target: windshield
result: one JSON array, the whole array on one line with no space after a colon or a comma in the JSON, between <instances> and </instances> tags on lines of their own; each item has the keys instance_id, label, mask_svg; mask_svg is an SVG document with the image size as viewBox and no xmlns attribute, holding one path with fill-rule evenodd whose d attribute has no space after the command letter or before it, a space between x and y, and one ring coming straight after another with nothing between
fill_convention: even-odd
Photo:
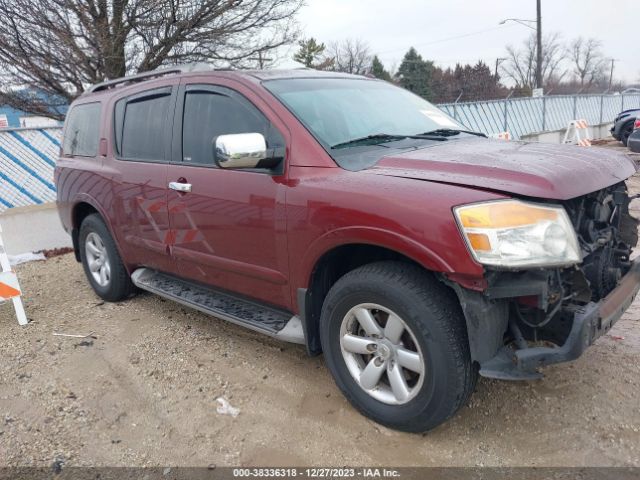
<instances>
[{"instance_id":1,"label":"windshield","mask_svg":"<svg viewBox=\"0 0 640 480\"><path fill-rule=\"evenodd\" d=\"M263 85L274 94L307 128L329 152L333 156L331 149L357 148L362 146L361 139L371 139L367 146L379 146L388 142L443 129L463 129L464 127L430 103L406 90L384 82L365 79L347 79L335 78L324 79L304 78L266 81Z\"/></svg>"}]
</instances>

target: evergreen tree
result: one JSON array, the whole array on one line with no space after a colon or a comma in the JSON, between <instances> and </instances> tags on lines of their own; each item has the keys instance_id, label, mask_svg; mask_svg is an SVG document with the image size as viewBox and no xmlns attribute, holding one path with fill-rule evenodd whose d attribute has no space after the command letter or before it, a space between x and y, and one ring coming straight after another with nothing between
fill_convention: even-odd
<instances>
[{"instance_id":1,"label":"evergreen tree","mask_svg":"<svg viewBox=\"0 0 640 480\"><path fill-rule=\"evenodd\" d=\"M453 69L449 68L445 70L435 67L433 71L431 85L432 101L439 103L455 101L462 92L462 101L473 101L493 99L505 96L504 87L499 83L499 79L484 62L480 61L474 65L468 64L457 64Z\"/></svg>"},{"instance_id":2,"label":"evergreen tree","mask_svg":"<svg viewBox=\"0 0 640 480\"><path fill-rule=\"evenodd\" d=\"M384 66L376 54L372 59L371 70L371 74L377 78L387 81L391 81L391 76L389 72L384 68Z\"/></svg>"},{"instance_id":3,"label":"evergreen tree","mask_svg":"<svg viewBox=\"0 0 640 480\"><path fill-rule=\"evenodd\" d=\"M308 39L303 39L298 42L299 50L293 55L293 60L304 65L306 68L325 69L333 63L330 59L322 58L326 48L325 43L318 43L313 37Z\"/></svg>"},{"instance_id":4,"label":"evergreen tree","mask_svg":"<svg viewBox=\"0 0 640 480\"><path fill-rule=\"evenodd\" d=\"M430 99L432 95L431 88L431 82L432 72L434 68L433 62L424 60L412 46L405 55L401 64L398 70L397 76L401 86L426 99Z\"/></svg>"}]
</instances>

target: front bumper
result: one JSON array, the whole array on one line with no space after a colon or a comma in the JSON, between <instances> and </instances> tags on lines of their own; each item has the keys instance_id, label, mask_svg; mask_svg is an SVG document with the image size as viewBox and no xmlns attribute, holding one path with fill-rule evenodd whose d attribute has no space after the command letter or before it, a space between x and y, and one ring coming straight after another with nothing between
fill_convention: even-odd
<instances>
[{"instance_id":1,"label":"front bumper","mask_svg":"<svg viewBox=\"0 0 640 480\"><path fill-rule=\"evenodd\" d=\"M583 307L575 314L571 330L564 344L559 347L537 347L514 350L508 346L500 349L495 357L481 363L480 374L487 377L509 380L520 380L533 379L543 377L536 369L542 366L569 361L576 359L598 338L609 330L623 314L633 301L640 288L640 260L636 260L629 271L621 280L617 287L603 299L596 303L591 302Z\"/></svg>"}]
</instances>

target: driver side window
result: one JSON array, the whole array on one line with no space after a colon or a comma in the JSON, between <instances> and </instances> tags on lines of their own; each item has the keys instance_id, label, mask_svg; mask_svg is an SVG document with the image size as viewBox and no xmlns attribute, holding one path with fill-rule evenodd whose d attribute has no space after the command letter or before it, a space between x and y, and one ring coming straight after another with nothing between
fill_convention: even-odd
<instances>
[{"instance_id":1,"label":"driver side window","mask_svg":"<svg viewBox=\"0 0 640 480\"><path fill-rule=\"evenodd\" d=\"M269 148L284 146L284 141L277 131L272 127L267 119L251 104L237 95L228 95L207 90L195 90L185 92L182 134L182 161L186 163L215 166L213 158L213 144L218 136L228 134L251 133L261 133L265 138Z\"/></svg>"}]
</instances>

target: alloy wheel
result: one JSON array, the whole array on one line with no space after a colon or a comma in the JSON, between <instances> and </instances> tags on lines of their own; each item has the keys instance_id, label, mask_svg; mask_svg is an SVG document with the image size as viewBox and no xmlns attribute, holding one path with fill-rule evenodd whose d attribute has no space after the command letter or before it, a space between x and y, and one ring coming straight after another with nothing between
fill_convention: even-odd
<instances>
[{"instance_id":1,"label":"alloy wheel","mask_svg":"<svg viewBox=\"0 0 640 480\"><path fill-rule=\"evenodd\" d=\"M414 334L402 318L386 307L371 303L357 305L347 312L342 321L340 332L340 345L343 358L350 373L358 385L372 397L386 404L396 405L405 404L415 397L423 385L426 368L424 356Z\"/></svg>"},{"instance_id":2,"label":"alloy wheel","mask_svg":"<svg viewBox=\"0 0 640 480\"><path fill-rule=\"evenodd\" d=\"M103 240L96 232L90 232L87 236L85 242L85 249L87 265L92 277L97 284L102 287L106 287L109 283L111 279L111 266L107 250Z\"/></svg>"}]
</instances>

